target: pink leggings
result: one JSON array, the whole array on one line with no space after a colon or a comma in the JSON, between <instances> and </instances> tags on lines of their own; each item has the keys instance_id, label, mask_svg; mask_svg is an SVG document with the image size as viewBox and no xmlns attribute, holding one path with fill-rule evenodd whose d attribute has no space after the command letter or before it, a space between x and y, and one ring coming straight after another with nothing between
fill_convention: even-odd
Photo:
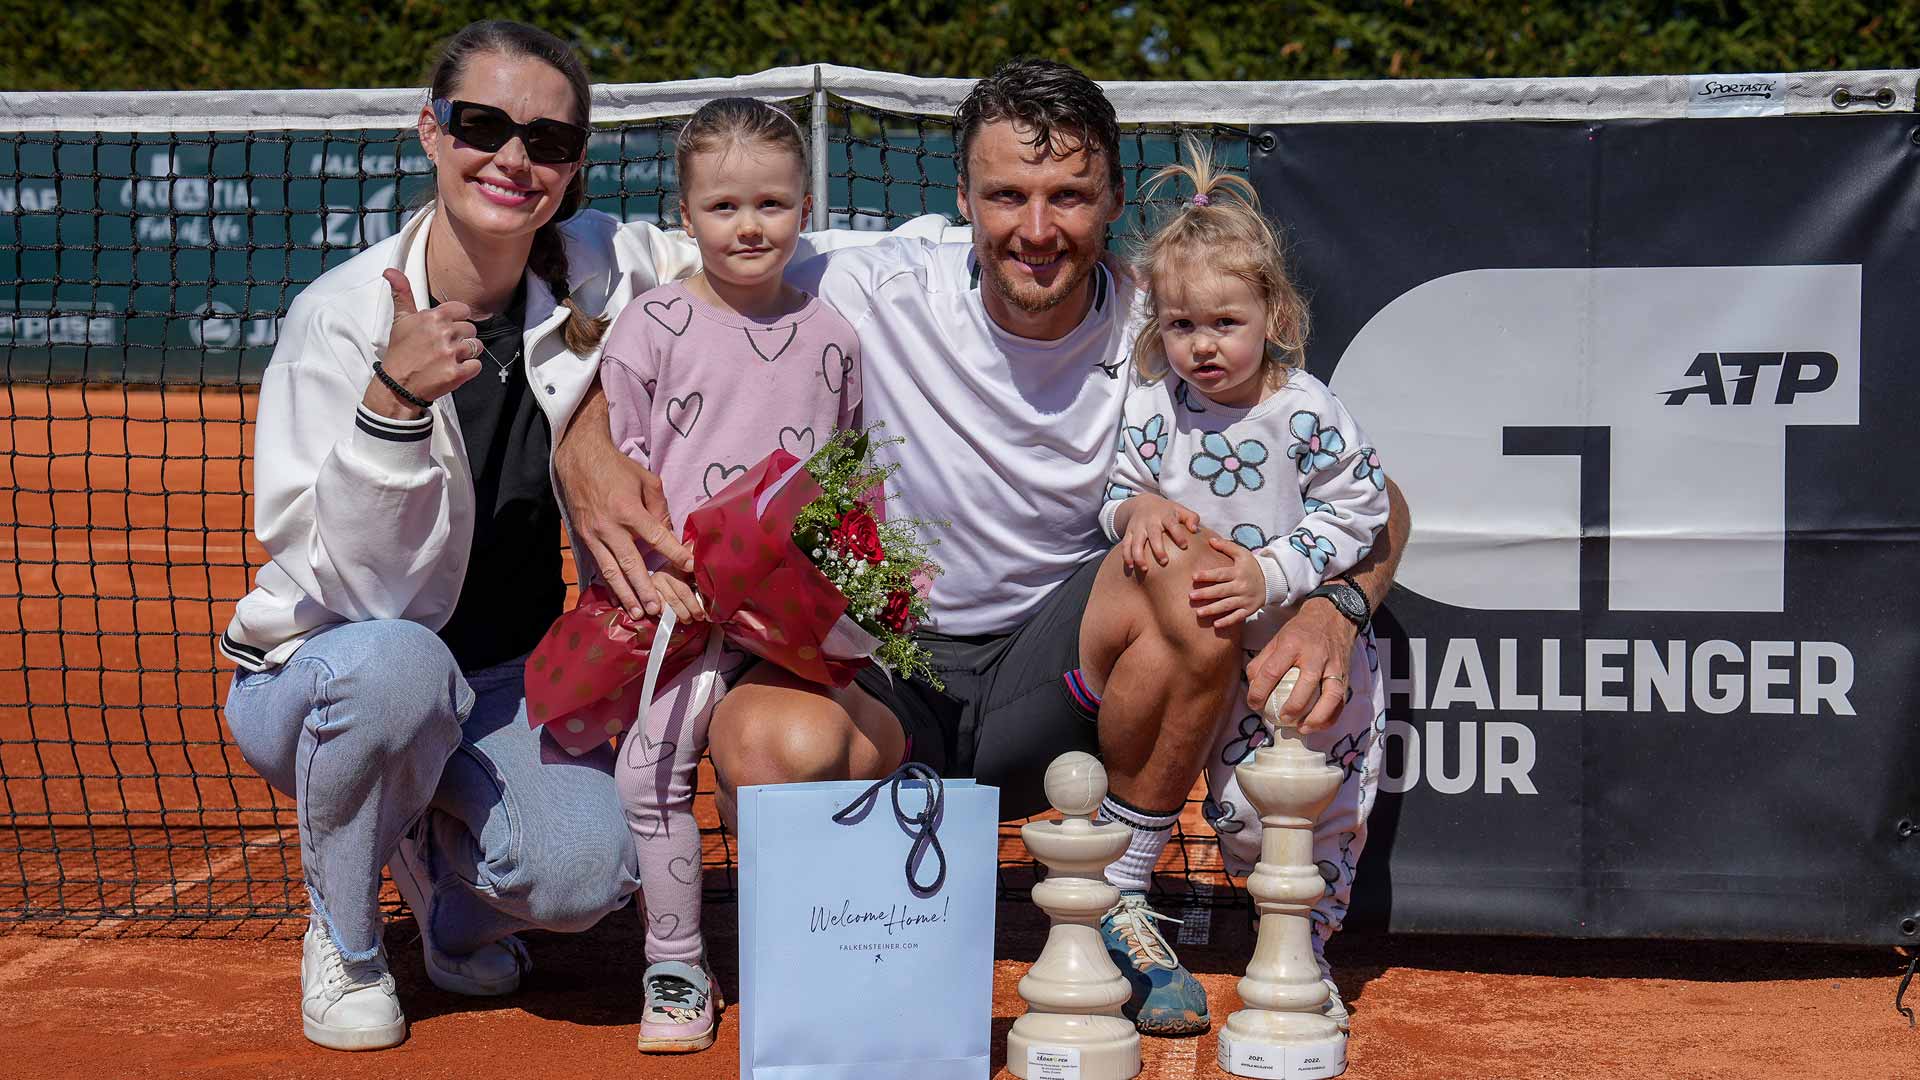
<instances>
[{"instance_id":1,"label":"pink leggings","mask_svg":"<svg viewBox=\"0 0 1920 1080\"><path fill-rule=\"evenodd\" d=\"M638 856L648 963L675 960L697 965L706 957L701 933L702 871L701 837L692 809L698 763L706 747L709 721L724 686L700 705L697 715L689 715L690 692L701 665L697 662L657 691L652 705L629 729L620 746L614 778ZM721 648L718 670L737 674L747 657L729 646Z\"/></svg>"}]
</instances>

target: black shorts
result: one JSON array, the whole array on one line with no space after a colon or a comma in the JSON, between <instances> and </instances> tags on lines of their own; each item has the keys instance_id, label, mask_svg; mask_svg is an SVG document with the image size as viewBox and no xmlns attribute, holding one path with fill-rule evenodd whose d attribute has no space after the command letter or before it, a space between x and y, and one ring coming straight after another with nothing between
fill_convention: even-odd
<instances>
[{"instance_id":1,"label":"black shorts","mask_svg":"<svg viewBox=\"0 0 1920 1080\"><path fill-rule=\"evenodd\" d=\"M1008 634L958 638L929 632L917 634L944 686L943 692L920 680L891 679L877 668L867 667L856 676L857 685L893 712L910 740L909 756L950 777L971 777L1000 789L1002 819L1020 818L1048 809L1043 787L1044 771L1057 755L1075 749L1098 754L1096 715L1073 697L1064 676L1079 667L1080 625L1102 558L1087 561L1052 591L1026 622Z\"/></svg>"}]
</instances>

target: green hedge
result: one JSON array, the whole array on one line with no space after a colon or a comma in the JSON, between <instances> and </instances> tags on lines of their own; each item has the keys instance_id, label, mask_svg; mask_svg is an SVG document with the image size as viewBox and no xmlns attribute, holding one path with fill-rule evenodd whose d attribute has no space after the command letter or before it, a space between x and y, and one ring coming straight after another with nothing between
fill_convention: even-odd
<instances>
[{"instance_id":1,"label":"green hedge","mask_svg":"<svg viewBox=\"0 0 1920 1080\"><path fill-rule=\"evenodd\" d=\"M829 62L928 76L976 76L1018 52L1056 56L1105 79L1253 79L1650 74L1902 67L1920 57L1920 5L1833 0L1602 0L1518 3L1501 0L1288 0L1226 4L1172 0L1106 5L1045 0L946 2L931 0L823 0L686 4L595 0L337 2L333 0L79 0L66 4L10 3L0 17L0 86L10 90L388 86L420 84L437 40L474 18L509 16L541 25L577 42L600 81L644 81L746 73L780 65Z\"/></svg>"}]
</instances>

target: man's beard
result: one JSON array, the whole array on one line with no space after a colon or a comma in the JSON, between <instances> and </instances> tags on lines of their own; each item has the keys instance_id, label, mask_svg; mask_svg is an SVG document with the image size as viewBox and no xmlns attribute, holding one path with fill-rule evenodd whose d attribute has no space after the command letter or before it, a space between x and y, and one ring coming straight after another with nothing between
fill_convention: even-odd
<instances>
[{"instance_id":1,"label":"man's beard","mask_svg":"<svg viewBox=\"0 0 1920 1080\"><path fill-rule=\"evenodd\" d=\"M999 296L1015 308L1030 314L1041 314L1051 310L1071 297L1092 273L1099 254L1088 254L1072 251L1065 253L1061 261L1065 264L1057 272L1058 276L1053 285L1044 288L1015 280L1006 267L1006 261L1012 258L1011 248L983 252L976 251L976 261L981 264L984 276Z\"/></svg>"}]
</instances>

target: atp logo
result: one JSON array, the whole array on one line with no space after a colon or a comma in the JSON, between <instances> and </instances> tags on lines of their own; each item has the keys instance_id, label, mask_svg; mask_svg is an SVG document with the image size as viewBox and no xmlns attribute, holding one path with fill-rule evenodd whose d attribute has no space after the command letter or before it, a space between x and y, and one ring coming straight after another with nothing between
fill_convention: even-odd
<instances>
[{"instance_id":1,"label":"atp logo","mask_svg":"<svg viewBox=\"0 0 1920 1080\"><path fill-rule=\"evenodd\" d=\"M1413 509L1417 525L1397 580L1422 595L1455 606L1490 610L1781 611L1785 592L1786 456L1792 427L1858 424L1862 275L1858 265L1473 270L1428 281L1392 300L1354 337L1337 365L1332 385L1353 409Z\"/></svg>"},{"instance_id":2,"label":"atp logo","mask_svg":"<svg viewBox=\"0 0 1920 1080\"><path fill-rule=\"evenodd\" d=\"M1839 363L1832 354L1821 352L1763 353L1743 352L1715 353L1701 352L1684 374L1702 379L1697 385L1667 391L1664 402L1670 406L1684 405L1690 398L1701 396L1710 405L1751 405L1761 371L1778 367L1774 404L1790 405L1798 395L1823 392L1833 385L1839 374Z\"/></svg>"}]
</instances>

